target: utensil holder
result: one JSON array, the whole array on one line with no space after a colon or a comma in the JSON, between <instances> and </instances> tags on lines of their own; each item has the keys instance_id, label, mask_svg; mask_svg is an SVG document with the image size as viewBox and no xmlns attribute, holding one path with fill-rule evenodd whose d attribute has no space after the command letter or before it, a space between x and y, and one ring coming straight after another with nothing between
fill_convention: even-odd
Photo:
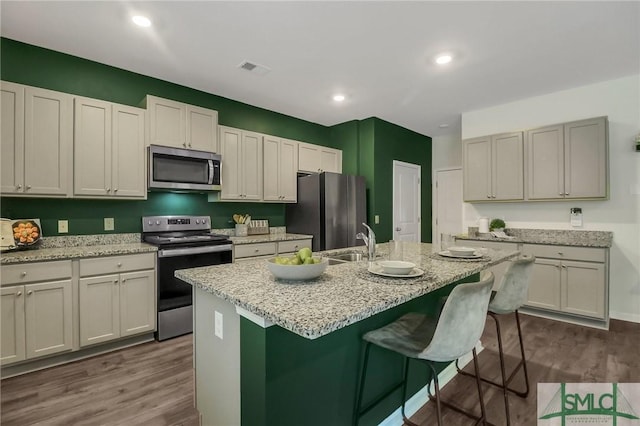
<instances>
[{"instance_id":1,"label":"utensil holder","mask_svg":"<svg viewBox=\"0 0 640 426\"><path fill-rule=\"evenodd\" d=\"M246 224L236 224L235 227L235 236L247 236L248 234L248 225Z\"/></svg>"}]
</instances>

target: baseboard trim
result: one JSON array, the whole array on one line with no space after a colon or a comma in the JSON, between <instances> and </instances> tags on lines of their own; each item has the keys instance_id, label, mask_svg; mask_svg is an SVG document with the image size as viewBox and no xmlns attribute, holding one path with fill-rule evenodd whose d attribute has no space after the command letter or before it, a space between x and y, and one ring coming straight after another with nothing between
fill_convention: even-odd
<instances>
[{"instance_id":1,"label":"baseboard trim","mask_svg":"<svg viewBox=\"0 0 640 426\"><path fill-rule=\"evenodd\" d=\"M610 319L613 319L625 321L629 322L640 323L640 314L623 313L623 312L610 311Z\"/></svg>"},{"instance_id":2,"label":"baseboard trim","mask_svg":"<svg viewBox=\"0 0 640 426\"><path fill-rule=\"evenodd\" d=\"M412 416L429 401L428 394L428 385L422 388L412 397L405 403L405 412L408 417ZM456 368L455 363L450 363L438 376L438 378L441 389L447 384L458 374ZM401 426L404 424L401 412L401 407L399 407L377 426ZM458 363L461 368L467 365L473 358L471 352L458 359ZM476 352L479 353L484 349L480 340L476 346Z\"/></svg>"}]
</instances>

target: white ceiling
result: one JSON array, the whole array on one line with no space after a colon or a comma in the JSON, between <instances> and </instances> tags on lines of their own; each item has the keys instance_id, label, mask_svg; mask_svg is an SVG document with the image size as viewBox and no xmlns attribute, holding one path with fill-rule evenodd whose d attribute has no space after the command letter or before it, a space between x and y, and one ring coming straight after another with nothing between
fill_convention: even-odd
<instances>
[{"instance_id":1,"label":"white ceiling","mask_svg":"<svg viewBox=\"0 0 640 426\"><path fill-rule=\"evenodd\" d=\"M1 1L1 36L78 56L180 84L317 123L328 125L375 116L432 137L459 131L461 113L498 104L640 72L640 2L445 2L355 1L349 2L125 1ZM256 75L237 68L245 59L272 69L265 75ZM154 24L149 30L133 26L129 17L135 13L146 14ZM433 56L447 50L456 57L447 67L434 65ZM343 92L348 99L340 105L331 99L334 93Z\"/></svg>"}]
</instances>

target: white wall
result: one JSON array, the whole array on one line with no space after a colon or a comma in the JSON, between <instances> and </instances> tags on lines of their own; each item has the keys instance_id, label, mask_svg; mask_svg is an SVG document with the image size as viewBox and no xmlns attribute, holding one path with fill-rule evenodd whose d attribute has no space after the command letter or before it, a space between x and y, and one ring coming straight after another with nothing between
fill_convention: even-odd
<instances>
[{"instance_id":1,"label":"white wall","mask_svg":"<svg viewBox=\"0 0 640 426\"><path fill-rule=\"evenodd\" d=\"M460 167L462 166L462 154L461 135L459 131L457 133L432 138L432 170L436 170Z\"/></svg>"},{"instance_id":2,"label":"white wall","mask_svg":"<svg viewBox=\"0 0 640 426\"><path fill-rule=\"evenodd\" d=\"M569 207L582 207L584 226L580 229L613 231L614 235L613 245L610 251L610 314L612 318L640 322L640 152L635 152L634 143L635 137L640 131L640 74L632 76L566 90L462 114L462 139L498 133L512 131L600 116L609 116L609 147L610 199L605 201L574 201L478 204L464 203L463 219L465 227L475 225L476 219L481 216L505 218L508 227L521 228L570 229L569 216ZM438 153L434 158L448 158L450 151Z\"/></svg>"}]
</instances>

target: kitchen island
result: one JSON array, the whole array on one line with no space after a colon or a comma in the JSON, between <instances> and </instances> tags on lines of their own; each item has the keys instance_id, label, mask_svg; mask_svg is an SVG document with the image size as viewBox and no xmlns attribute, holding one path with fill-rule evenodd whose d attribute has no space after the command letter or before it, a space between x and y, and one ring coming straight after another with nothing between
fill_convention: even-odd
<instances>
[{"instance_id":1,"label":"kitchen island","mask_svg":"<svg viewBox=\"0 0 640 426\"><path fill-rule=\"evenodd\" d=\"M289 283L276 280L268 270L264 259L232 264L176 271L176 276L194 286L194 362L196 378L196 405L202 416L202 425L350 425L359 367L362 334L386 324L409 311L435 314L440 299L451 291L457 283L477 280L480 271L519 255L517 251L489 250L481 261L448 260L433 253L431 244L405 243L404 258L417 264L426 273L416 278L388 278L368 273L366 261L331 265L321 277L304 283ZM400 378L402 359L391 352L373 351L370 362L371 379L365 386L365 403ZM400 391L391 395L363 418L360 424L377 424L400 406ZM411 366L410 394L414 393L426 384L429 375L423 365L416 363ZM379 255L386 258L387 244L379 244ZM330 257L336 250L321 253Z\"/></svg>"}]
</instances>

